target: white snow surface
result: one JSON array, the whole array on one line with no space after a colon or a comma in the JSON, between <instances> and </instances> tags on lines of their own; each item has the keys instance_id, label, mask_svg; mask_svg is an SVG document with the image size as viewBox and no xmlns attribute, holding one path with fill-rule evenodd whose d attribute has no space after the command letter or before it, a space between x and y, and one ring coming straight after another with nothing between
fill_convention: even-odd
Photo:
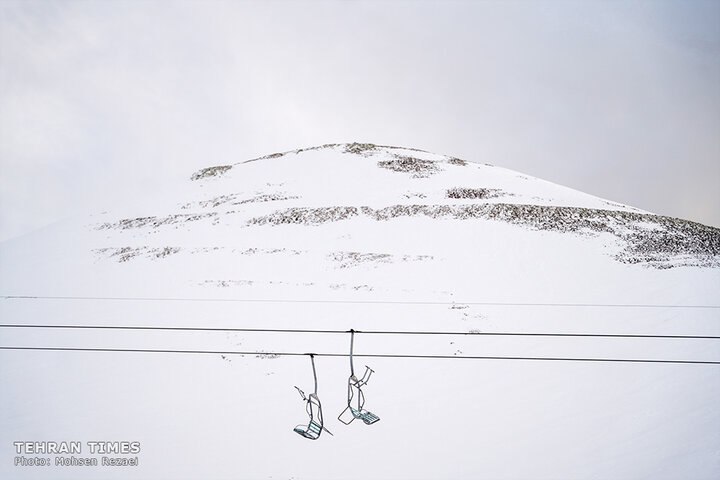
<instances>
[{"instance_id":1,"label":"white snow surface","mask_svg":"<svg viewBox=\"0 0 720 480\"><path fill-rule=\"evenodd\" d=\"M663 267L617 260L626 245L613 232L540 229L495 218L469 218L421 213L471 205L526 205L591 209L606 217L625 213L641 215L636 228L664 231L651 214L495 166L474 163L411 149L343 144L293 151L204 171L173 187L165 201L149 203L142 200L67 222L0 244L0 296L104 297L100 299L0 299L2 324L55 324L438 331L606 333L720 336L720 310L711 308L652 308L648 305L720 306L720 267L692 265L681 255L667 259ZM311 442L292 432L293 426L307 421L304 405L293 386L313 390L309 358L237 355L21 351L0 350L0 478L41 479L129 478L198 479L465 479L708 479L720 477L720 365L441 359L356 358L357 371L367 364L376 371L365 391L367 408L382 418L378 423L342 425L335 418L345 408L348 358L316 357L320 397L329 434ZM356 335L356 352L426 355L720 360L719 340L452 336ZM38 329L0 328L0 345L348 353L350 335ZM140 441L138 467L17 467L13 441ZM412 205L415 213L384 217L377 212Z\"/></svg>"}]
</instances>

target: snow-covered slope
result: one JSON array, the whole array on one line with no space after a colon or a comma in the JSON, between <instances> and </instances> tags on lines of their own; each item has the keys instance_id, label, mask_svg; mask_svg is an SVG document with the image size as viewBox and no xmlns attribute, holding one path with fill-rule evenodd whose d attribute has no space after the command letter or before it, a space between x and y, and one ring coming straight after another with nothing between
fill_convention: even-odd
<instances>
[{"instance_id":1,"label":"snow-covered slope","mask_svg":"<svg viewBox=\"0 0 720 480\"><path fill-rule=\"evenodd\" d=\"M196 171L161 203L140 202L58 225L0 245L0 295L106 298L102 299L0 299L1 323L188 326L323 329L539 332L581 332L719 335L718 308L651 308L636 305L720 305L720 232L714 228L651 214L512 171L412 149L361 144L338 144L303 149ZM486 478L714 478L720 473L720 414L714 404L720 392L720 367L711 365L626 364L373 358L376 373L367 389L367 406L383 419L375 425L342 425L333 419L343 408L348 370L346 358L317 358L320 389L328 428L335 434L311 443L291 431L307 417L293 384L308 390L313 377L305 357L0 351L0 475L4 478ZM553 356L720 360L720 342L712 340L606 338L357 336L357 352L470 356ZM347 352L349 339L341 335L0 329L0 344L262 351ZM140 466L118 468L14 467L13 440L140 440Z\"/></svg>"}]
</instances>

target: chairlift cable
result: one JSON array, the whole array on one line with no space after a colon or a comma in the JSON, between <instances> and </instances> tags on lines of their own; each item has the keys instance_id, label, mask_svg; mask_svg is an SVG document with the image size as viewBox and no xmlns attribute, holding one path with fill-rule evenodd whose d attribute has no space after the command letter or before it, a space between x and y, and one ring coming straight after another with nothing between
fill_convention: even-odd
<instances>
[{"instance_id":1,"label":"chairlift cable","mask_svg":"<svg viewBox=\"0 0 720 480\"><path fill-rule=\"evenodd\" d=\"M495 332L473 331L394 331L372 330L338 330L316 329L281 329L259 328L209 327L152 326L108 325L72 325L64 324L60 325L48 324L0 324L0 328L28 328L51 329L126 330L149 331L181 331L214 332L259 333L319 334L346 334L352 332L359 334L376 335L434 335L457 336L512 336L535 337L579 337L602 338L641 338L664 339L695 339L718 340L720 336L704 335L667 335L645 334L618 334L596 333L571 333L563 332L559 333L543 332Z\"/></svg>"},{"instance_id":2,"label":"chairlift cable","mask_svg":"<svg viewBox=\"0 0 720 480\"><path fill-rule=\"evenodd\" d=\"M720 365L720 361L690 360L644 359L592 358L562 357L531 357L509 356L480 356L446 355L394 354L359 354L354 353L354 357L375 358L435 359L474 360L507 360L597 362L680 364L691 364ZM4 346L0 346L0 350L35 351L62 351L95 352L151 353L190 354L252 355L261 358L267 356L304 356L308 353L290 352L243 351L197 350L151 349L69 347ZM349 357L348 353L313 353L317 357Z\"/></svg>"}]
</instances>

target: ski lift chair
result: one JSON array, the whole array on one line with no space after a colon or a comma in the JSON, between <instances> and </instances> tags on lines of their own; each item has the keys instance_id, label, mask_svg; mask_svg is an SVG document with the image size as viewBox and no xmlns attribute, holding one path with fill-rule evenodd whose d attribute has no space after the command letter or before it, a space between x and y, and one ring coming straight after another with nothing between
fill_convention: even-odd
<instances>
[{"instance_id":1,"label":"ski lift chair","mask_svg":"<svg viewBox=\"0 0 720 480\"><path fill-rule=\"evenodd\" d=\"M299 387L295 386L302 398L306 403L306 408L309 418L308 424L300 424L295 427L294 431L306 438L313 440L318 439L323 430L331 435L333 434L324 427L323 422L322 407L317 392L317 379L314 361L314 355L310 354L313 371L314 381L314 392L306 396L304 392Z\"/></svg>"},{"instance_id":2,"label":"ski lift chair","mask_svg":"<svg viewBox=\"0 0 720 480\"><path fill-rule=\"evenodd\" d=\"M374 371L366 365L366 369L362 377L359 380L354 373L353 356L354 330L350 330L351 336L350 361L351 367L351 374L348 380L348 388L347 407L338 415L338 420L347 426L356 419L362 420L365 424L370 425L380 420L378 416L371 412L364 409L365 397L362 389L368 382L371 376ZM350 416L346 415L349 410Z\"/></svg>"}]
</instances>

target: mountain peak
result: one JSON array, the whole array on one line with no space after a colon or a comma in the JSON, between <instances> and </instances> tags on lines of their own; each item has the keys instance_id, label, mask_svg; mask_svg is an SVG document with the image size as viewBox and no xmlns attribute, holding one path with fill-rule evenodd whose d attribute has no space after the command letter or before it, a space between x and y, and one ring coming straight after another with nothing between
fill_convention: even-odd
<instances>
[{"instance_id":1,"label":"mountain peak","mask_svg":"<svg viewBox=\"0 0 720 480\"><path fill-rule=\"evenodd\" d=\"M385 230L384 223L433 220L438 233L446 226L459 221L468 236L497 223L515 226L517 234L532 238L539 232L556 232L579 238L603 237L603 250L612 252L609 257L624 263L666 268L681 266L719 266L720 230L692 222L659 216L490 164L482 164L412 148L353 142L320 145L271 154L230 165L210 166L191 175L192 186L184 191L180 211L173 215L142 217L103 223L99 228L144 231L148 228L160 229L165 225L182 225L190 228L205 220L211 220L217 235L227 228L258 228L287 225L315 227L343 222L343 228L355 230L359 221L369 230Z\"/></svg>"}]
</instances>

